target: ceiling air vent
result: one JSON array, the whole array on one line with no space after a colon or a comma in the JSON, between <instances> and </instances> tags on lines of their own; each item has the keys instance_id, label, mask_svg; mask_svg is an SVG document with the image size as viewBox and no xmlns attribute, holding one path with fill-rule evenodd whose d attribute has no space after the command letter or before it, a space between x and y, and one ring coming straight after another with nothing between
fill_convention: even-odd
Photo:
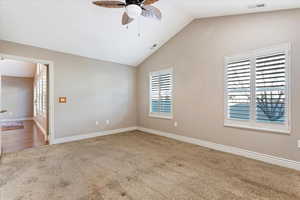
<instances>
[{"instance_id":1,"label":"ceiling air vent","mask_svg":"<svg viewBox=\"0 0 300 200\"><path fill-rule=\"evenodd\" d=\"M153 50L158 47L158 44L153 44L150 48L150 50Z\"/></svg>"},{"instance_id":2,"label":"ceiling air vent","mask_svg":"<svg viewBox=\"0 0 300 200\"><path fill-rule=\"evenodd\" d=\"M266 7L266 4L264 3L259 3L261 4L257 4L249 5L248 8L251 9L255 9L262 8Z\"/></svg>"}]
</instances>

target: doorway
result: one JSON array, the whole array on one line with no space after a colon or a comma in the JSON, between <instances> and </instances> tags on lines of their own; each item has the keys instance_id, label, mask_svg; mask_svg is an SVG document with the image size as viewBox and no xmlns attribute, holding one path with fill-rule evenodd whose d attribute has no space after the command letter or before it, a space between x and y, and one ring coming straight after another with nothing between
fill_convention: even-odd
<instances>
[{"instance_id":1,"label":"doorway","mask_svg":"<svg viewBox=\"0 0 300 200\"><path fill-rule=\"evenodd\" d=\"M50 67L51 63L43 61L5 55L0 55L1 93L1 116L0 143L1 153L7 153L21 151L30 148L34 148L52 143L51 126L52 123L51 118L52 113L50 103L51 105L50 80Z\"/></svg>"}]
</instances>

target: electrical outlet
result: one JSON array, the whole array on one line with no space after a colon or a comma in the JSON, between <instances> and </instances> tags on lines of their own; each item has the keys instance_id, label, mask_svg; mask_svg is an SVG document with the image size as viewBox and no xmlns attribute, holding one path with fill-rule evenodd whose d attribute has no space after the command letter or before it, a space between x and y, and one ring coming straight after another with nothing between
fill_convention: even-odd
<instances>
[{"instance_id":1,"label":"electrical outlet","mask_svg":"<svg viewBox=\"0 0 300 200\"><path fill-rule=\"evenodd\" d=\"M174 127L178 127L178 122L174 122Z\"/></svg>"},{"instance_id":2,"label":"electrical outlet","mask_svg":"<svg viewBox=\"0 0 300 200\"><path fill-rule=\"evenodd\" d=\"M106 124L109 125L110 124L110 120L106 120Z\"/></svg>"},{"instance_id":3,"label":"electrical outlet","mask_svg":"<svg viewBox=\"0 0 300 200\"><path fill-rule=\"evenodd\" d=\"M298 140L298 144L297 145L299 149L300 147L300 140Z\"/></svg>"},{"instance_id":4,"label":"electrical outlet","mask_svg":"<svg viewBox=\"0 0 300 200\"><path fill-rule=\"evenodd\" d=\"M96 121L96 125L99 125L99 121Z\"/></svg>"}]
</instances>

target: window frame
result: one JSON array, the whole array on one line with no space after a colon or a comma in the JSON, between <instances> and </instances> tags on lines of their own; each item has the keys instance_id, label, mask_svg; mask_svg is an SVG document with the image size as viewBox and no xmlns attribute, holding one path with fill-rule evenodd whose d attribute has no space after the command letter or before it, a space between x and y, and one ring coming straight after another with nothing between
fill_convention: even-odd
<instances>
[{"instance_id":1,"label":"window frame","mask_svg":"<svg viewBox=\"0 0 300 200\"><path fill-rule=\"evenodd\" d=\"M285 43L287 44L283 44L267 48L251 51L245 54L235 56L225 57L224 70L224 126L227 127L243 128L270 132L279 133L289 134L291 131L291 75L291 47L290 43ZM286 59L285 71L286 79L285 91L286 113L287 113L286 122L283 124L277 124L270 122L257 122L256 119L256 58L266 56L277 53L285 53ZM250 119L246 120L230 119L228 111L228 102L229 98L227 88L227 67L230 62L240 61L244 59L250 59Z\"/></svg>"},{"instance_id":2,"label":"window frame","mask_svg":"<svg viewBox=\"0 0 300 200\"><path fill-rule=\"evenodd\" d=\"M173 114L174 100L173 95L174 97L174 81L173 76L174 76L173 72L173 68L169 68L167 69L160 70L158 71L154 71L149 73L149 110L148 115L149 117L165 119L173 119ZM169 113L156 112L152 112L152 76L164 74L166 74L169 73L171 74L171 112Z\"/></svg>"}]
</instances>

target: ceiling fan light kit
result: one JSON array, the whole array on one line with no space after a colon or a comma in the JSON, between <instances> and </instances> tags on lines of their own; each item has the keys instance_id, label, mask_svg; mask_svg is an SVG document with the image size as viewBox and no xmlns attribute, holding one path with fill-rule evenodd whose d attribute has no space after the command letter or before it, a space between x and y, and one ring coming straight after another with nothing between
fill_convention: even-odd
<instances>
[{"instance_id":1,"label":"ceiling fan light kit","mask_svg":"<svg viewBox=\"0 0 300 200\"><path fill-rule=\"evenodd\" d=\"M127 25L133 21L140 16L146 17L147 18L151 18L157 20L161 20L162 18L161 10L151 5L160 0L125 0L125 2L112 0L110 1L106 1L102 0L104 1L96 1L92 3L94 4L101 7L110 8L125 8L125 11L122 18L122 23L123 25Z\"/></svg>"},{"instance_id":2,"label":"ceiling fan light kit","mask_svg":"<svg viewBox=\"0 0 300 200\"><path fill-rule=\"evenodd\" d=\"M139 6L135 4L131 4L127 6L126 7L126 12L129 17L133 19L135 19L141 15L142 13L142 8Z\"/></svg>"}]
</instances>

